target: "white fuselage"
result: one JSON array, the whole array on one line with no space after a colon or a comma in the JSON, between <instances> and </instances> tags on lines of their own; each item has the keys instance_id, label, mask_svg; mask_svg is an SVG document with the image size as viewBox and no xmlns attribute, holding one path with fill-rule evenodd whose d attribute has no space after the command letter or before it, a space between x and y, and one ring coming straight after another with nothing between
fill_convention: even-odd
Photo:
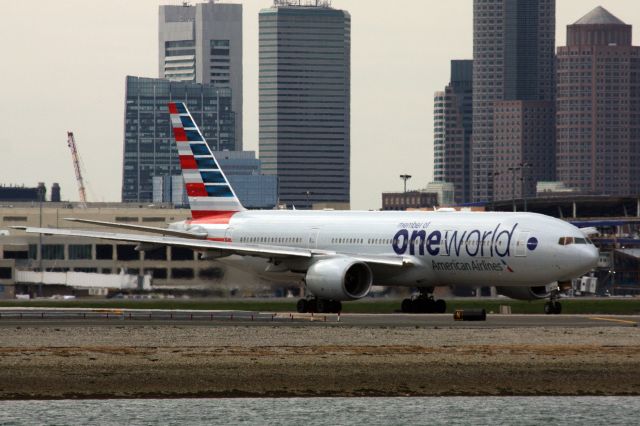
<instances>
[{"instance_id":1,"label":"white fuselage","mask_svg":"<svg viewBox=\"0 0 640 426\"><path fill-rule=\"evenodd\" d=\"M285 210L281 211L242 211L232 216L228 225L210 225L204 220L184 223L186 229L207 230L210 238L245 244L309 248L328 252L327 256L352 256L365 255L398 256L409 258L414 266L398 269L374 267L374 283L378 285L422 286L458 285L473 286L542 286L553 282L570 280L591 270L597 262L598 250L575 226L554 218L534 213L474 212L412 212L298 211ZM263 259L242 258L246 266L263 273L267 264ZM289 268L303 272L306 266L293 264ZM572 238L573 244L560 244L561 238Z\"/></svg>"}]
</instances>

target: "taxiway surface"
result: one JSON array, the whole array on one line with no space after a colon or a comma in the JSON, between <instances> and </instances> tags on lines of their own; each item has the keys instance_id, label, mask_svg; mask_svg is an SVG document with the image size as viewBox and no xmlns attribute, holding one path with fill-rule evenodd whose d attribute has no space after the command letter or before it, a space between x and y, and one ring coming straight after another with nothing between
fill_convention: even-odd
<instances>
[{"instance_id":1,"label":"taxiway surface","mask_svg":"<svg viewBox=\"0 0 640 426\"><path fill-rule=\"evenodd\" d=\"M15 326L80 326L84 325L99 326L129 326L152 325L156 326L186 324L204 326L236 325L240 324L250 326L281 325L307 327L312 326L409 327L508 328L519 328L542 327L550 328L619 327L637 327L640 322L640 316L594 315L548 315L512 314L508 315L488 314L486 321L455 321L452 314L302 314L290 312L217 311L166 310L111 309L13 308L0 309L0 327Z\"/></svg>"}]
</instances>

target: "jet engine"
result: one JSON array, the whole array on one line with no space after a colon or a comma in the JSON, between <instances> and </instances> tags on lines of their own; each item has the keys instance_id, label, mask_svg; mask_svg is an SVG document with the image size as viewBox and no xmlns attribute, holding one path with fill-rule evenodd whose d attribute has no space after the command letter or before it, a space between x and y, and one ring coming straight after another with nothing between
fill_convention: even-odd
<instances>
[{"instance_id":1,"label":"jet engine","mask_svg":"<svg viewBox=\"0 0 640 426\"><path fill-rule=\"evenodd\" d=\"M513 299L522 300L529 300L542 299L549 298L550 292L548 286L538 286L534 287L496 287L497 292L502 295L509 297Z\"/></svg>"},{"instance_id":2,"label":"jet engine","mask_svg":"<svg viewBox=\"0 0 640 426\"><path fill-rule=\"evenodd\" d=\"M346 258L334 258L316 261L308 270L306 276L306 283L308 290L317 297L325 299L329 299L338 301L359 299L367 295L371 288L373 280L373 275L371 269L366 263Z\"/></svg>"}]
</instances>

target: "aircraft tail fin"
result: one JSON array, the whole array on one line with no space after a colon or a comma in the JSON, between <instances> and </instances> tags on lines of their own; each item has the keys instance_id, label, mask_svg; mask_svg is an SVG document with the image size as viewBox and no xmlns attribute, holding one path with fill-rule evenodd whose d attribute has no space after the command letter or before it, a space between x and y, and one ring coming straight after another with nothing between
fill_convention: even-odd
<instances>
[{"instance_id":1,"label":"aircraft tail fin","mask_svg":"<svg viewBox=\"0 0 640 426\"><path fill-rule=\"evenodd\" d=\"M168 104L172 127L178 151L180 163L192 214L193 220L202 219L226 221L235 213L244 209L225 175L184 103L174 102Z\"/></svg>"}]
</instances>

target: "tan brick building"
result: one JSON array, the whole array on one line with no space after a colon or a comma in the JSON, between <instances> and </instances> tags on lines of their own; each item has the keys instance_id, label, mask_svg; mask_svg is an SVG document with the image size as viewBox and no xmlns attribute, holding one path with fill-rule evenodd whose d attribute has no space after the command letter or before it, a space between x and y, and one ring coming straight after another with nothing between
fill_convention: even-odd
<instances>
[{"instance_id":1,"label":"tan brick building","mask_svg":"<svg viewBox=\"0 0 640 426\"><path fill-rule=\"evenodd\" d=\"M584 193L615 195L631 195L640 193L640 47L632 45L632 28L601 7L597 7L572 25L567 26L566 45L557 48L557 180Z\"/></svg>"}]
</instances>

